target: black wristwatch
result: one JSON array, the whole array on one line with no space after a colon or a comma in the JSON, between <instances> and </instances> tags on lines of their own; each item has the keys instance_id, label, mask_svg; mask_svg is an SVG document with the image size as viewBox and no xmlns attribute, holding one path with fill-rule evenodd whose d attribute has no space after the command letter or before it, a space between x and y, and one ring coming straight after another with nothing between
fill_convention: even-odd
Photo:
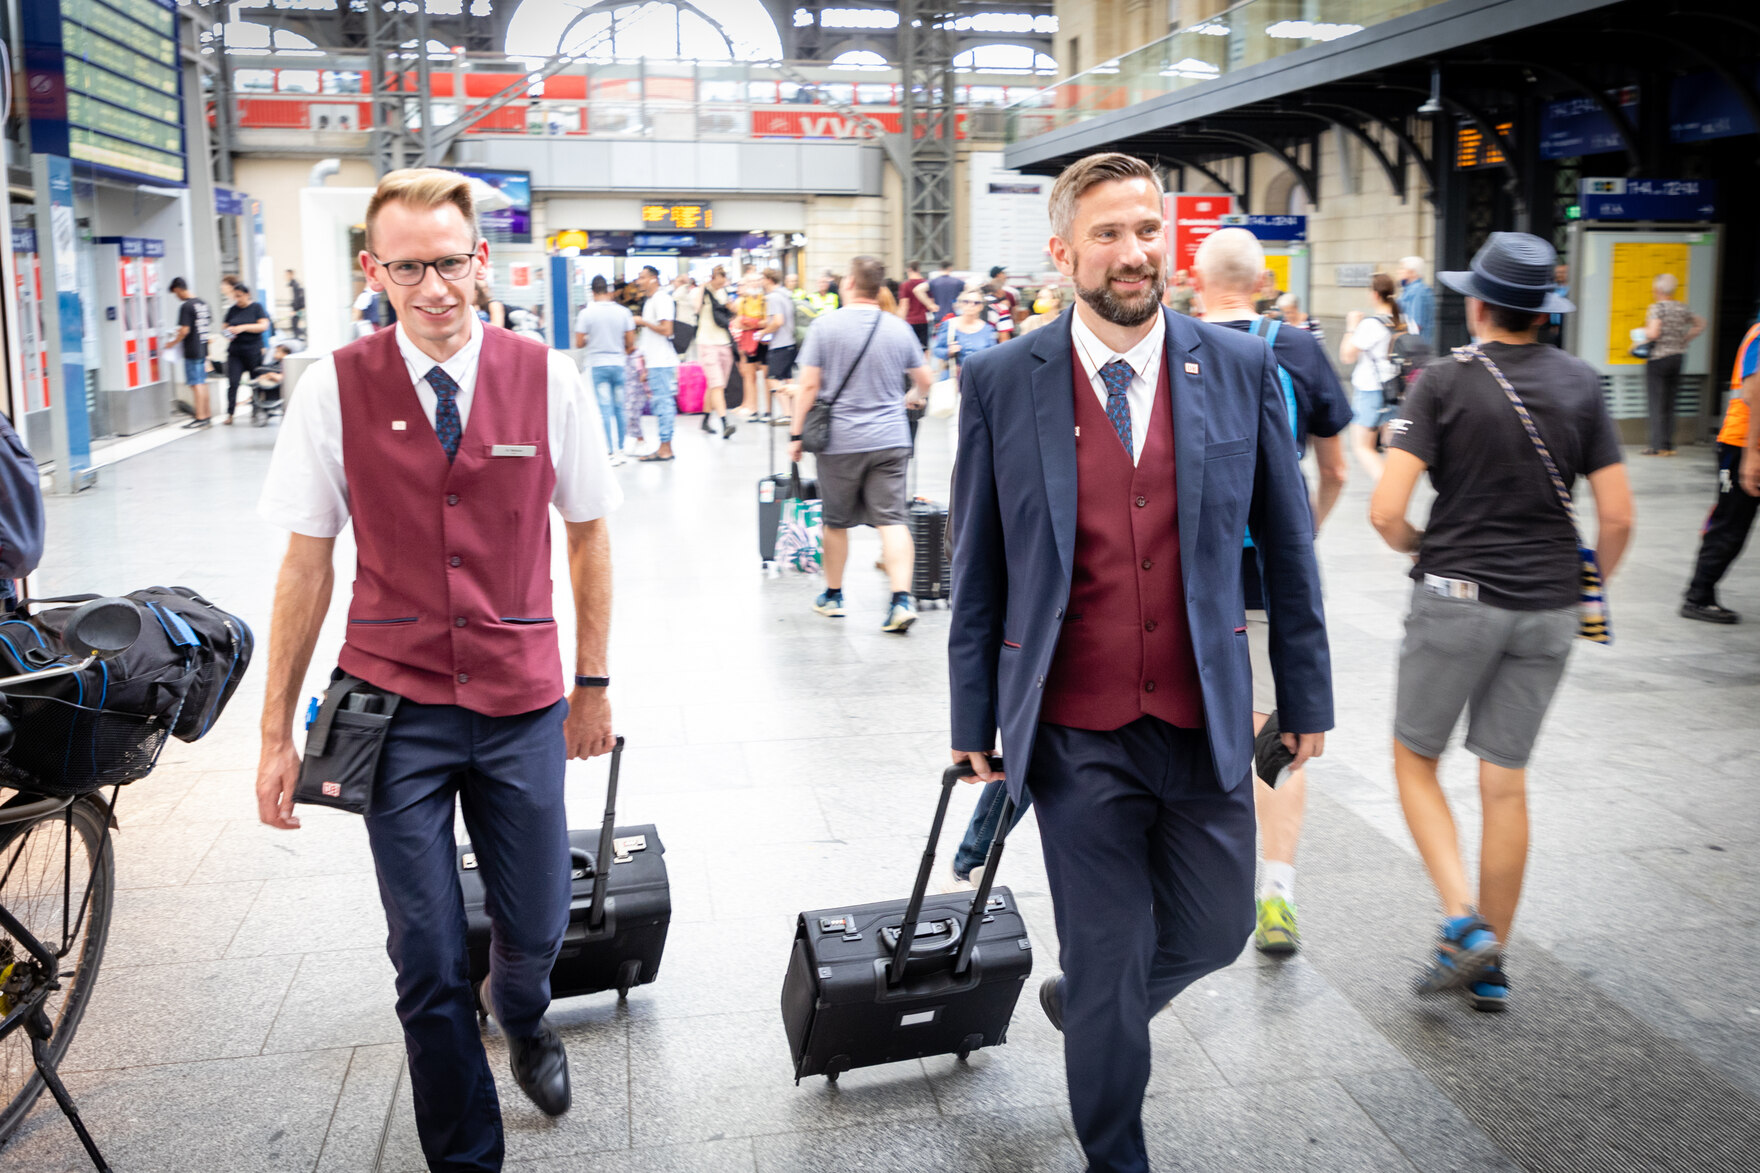
<instances>
[{"instance_id":1,"label":"black wristwatch","mask_svg":"<svg viewBox=\"0 0 1760 1173\"><path fill-rule=\"evenodd\" d=\"M575 674L574 679L575 687L608 688L610 681L610 676L596 676Z\"/></svg>"},{"instance_id":2,"label":"black wristwatch","mask_svg":"<svg viewBox=\"0 0 1760 1173\"><path fill-rule=\"evenodd\" d=\"M798 433L790 433L789 438L790 442L800 442L802 439L802 434Z\"/></svg>"}]
</instances>

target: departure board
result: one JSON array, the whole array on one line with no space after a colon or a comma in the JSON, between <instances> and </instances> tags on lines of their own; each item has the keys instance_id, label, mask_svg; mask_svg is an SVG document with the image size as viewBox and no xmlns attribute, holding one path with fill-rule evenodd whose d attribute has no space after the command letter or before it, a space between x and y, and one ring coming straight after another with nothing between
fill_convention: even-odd
<instances>
[{"instance_id":1,"label":"departure board","mask_svg":"<svg viewBox=\"0 0 1760 1173\"><path fill-rule=\"evenodd\" d=\"M695 231L714 228L713 212L710 205L701 203L656 203L644 203L641 208L642 227L664 227L687 231Z\"/></svg>"},{"instance_id":2,"label":"departure board","mask_svg":"<svg viewBox=\"0 0 1760 1173\"><path fill-rule=\"evenodd\" d=\"M186 179L175 0L61 0L61 33L66 62L67 112L70 156L76 159L153 181L181 183Z\"/></svg>"},{"instance_id":3,"label":"departure board","mask_svg":"<svg viewBox=\"0 0 1760 1173\"><path fill-rule=\"evenodd\" d=\"M1487 142L1479 129L1471 123L1462 122L1457 128L1455 160L1455 169L1464 171L1477 170L1500 166L1506 162L1499 142ZM1503 122L1496 125L1495 129L1500 139L1508 136L1512 129L1513 123Z\"/></svg>"}]
</instances>

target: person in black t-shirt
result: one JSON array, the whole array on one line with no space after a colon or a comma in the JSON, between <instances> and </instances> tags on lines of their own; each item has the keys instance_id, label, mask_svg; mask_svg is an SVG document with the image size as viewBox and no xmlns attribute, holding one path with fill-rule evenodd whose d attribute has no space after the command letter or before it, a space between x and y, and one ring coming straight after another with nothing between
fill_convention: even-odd
<instances>
[{"instance_id":1,"label":"person in black t-shirt","mask_svg":"<svg viewBox=\"0 0 1760 1173\"><path fill-rule=\"evenodd\" d=\"M194 417L184 428L203 428L211 425L206 352L211 326L210 309L205 301L192 295L183 277L176 277L169 285L170 292L179 300L178 327L172 343L179 345L187 382L191 389Z\"/></svg>"},{"instance_id":2,"label":"person in black t-shirt","mask_svg":"<svg viewBox=\"0 0 1760 1173\"><path fill-rule=\"evenodd\" d=\"M1509 1004L1502 954L1521 889L1528 839L1525 779L1527 761L1579 630L1580 565L1577 532L1539 449L1544 445L1567 494L1578 476L1587 476L1596 505L1598 558L1603 583L1612 577L1630 537L1632 500L1615 429L1591 366L1538 340L1548 315L1576 308L1555 290L1553 247L1528 233L1493 233L1467 272L1441 273L1442 283L1467 296L1468 327L1479 343L1425 369L1390 426L1385 472L1372 497L1371 521L1394 550L1414 555L1415 586L1399 661L1395 725L1395 771L1406 820L1443 903L1445 920L1422 992L1463 989L1477 1009L1500 1010ZM1438 780L1437 763L1463 710L1468 711L1467 749L1480 759L1483 834L1477 902L1465 876L1452 815ZM1413 489L1426 470L1437 492L1426 531L1405 520ZM1541 443L1532 438L1511 393L1522 404Z\"/></svg>"},{"instance_id":3,"label":"person in black t-shirt","mask_svg":"<svg viewBox=\"0 0 1760 1173\"><path fill-rule=\"evenodd\" d=\"M233 304L226 312L223 330L229 338L227 365L227 411L224 423L230 425L234 420L239 382L261 364L265 343L272 324L264 307L253 299L247 285L234 281L230 290Z\"/></svg>"},{"instance_id":4,"label":"person in black t-shirt","mask_svg":"<svg viewBox=\"0 0 1760 1173\"><path fill-rule=\"evenodd\" d=\"M1299 455L1313 442L1319 474L1319 492L1312 506L1316 533L1339 497L1347 474L1341 434L1351 420L1351 405L1321 344L1308 332L1282 321L1266 320L1254 302L1262 291L1265 262L1262 245L1244 228L1224 228L1206 237L1196 253L1190 279L1205 322L1268 338L1282 379L1286 374L1296 410L1291 435ZM1285 956L1299 948L1294 892L1295 862L1305 808L1306 769L1295 769L1274 789L1256 776L1253 782L1262 856L1261 883L1256 903L1255 946L1263 952ZM1258 735L1277 709L1269 652L1269 630L1256 547L1242 545L1242 579L1247 641L1252 671L1254 732Z\"/></svg>"}]
</instances>

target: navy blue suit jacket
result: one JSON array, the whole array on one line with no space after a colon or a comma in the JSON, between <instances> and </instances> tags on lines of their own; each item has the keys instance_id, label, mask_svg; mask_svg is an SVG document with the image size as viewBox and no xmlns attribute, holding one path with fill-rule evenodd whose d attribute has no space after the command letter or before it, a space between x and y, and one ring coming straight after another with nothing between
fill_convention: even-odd
<instances>
[{"instance_id":1,"label":"navy blue suit jacket","mask_svg":"<svg viewBox=\"0 0 1760 1173\"><path fill-rule=\"evenodd\" d=\"M1261 551L1280 724L1286 732L1325 732L1333 723L1330 665L1307 492L1291 443L1287 411L1270 350L1262 339L1163 310L1174 437L1178 522L1187 614L1195 651L1210 747L1218 779L1230 790L1247 778L1252 761L1251 684L1241 578L1243 533L1249 526ZM1061 632L1072 580L1078 492L1073 400L1072 310L1039 330L970 359L962 370L960 436L951 500L953 598L949 651L953 749L988 752L1000 726L1007 777L1016 801L1029 777L1045 682Z\"/></svg>"}]
</instances>

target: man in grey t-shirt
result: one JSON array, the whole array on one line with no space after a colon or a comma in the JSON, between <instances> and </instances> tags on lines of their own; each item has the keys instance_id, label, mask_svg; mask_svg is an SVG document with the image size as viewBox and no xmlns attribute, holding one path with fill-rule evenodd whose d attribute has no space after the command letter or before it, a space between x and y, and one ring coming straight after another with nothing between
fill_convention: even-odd
<instances>
[{"instance_id":1,"label":"man in grey t-shirt","mask_svg":"<svg viewBox=\"0 0 1760 1173\"><path fill-rule=\"evenodd\" d=\"M795 399L789 458L798 463L802 454L801 435L809 410L821 393L833 404L829 447L816 458L823 506L825 591L815 600L814 610L831 617L843 617L842 578L848 555L848 529L867 523L879 531L892 594L883 630L903 634L918 616L909 590L914 554L908 523L906 472L912 448L905 408L926 401L929 379L921 348L909 326L896 315L881 311L877 300L884 278L884 264L872 256L857 256L843 285L842 308L823 315L814 322L801 351L799 389ZM907 372L914 389L904 390Z\"/></svg>"},{"instance_id":2,"label":"man in grey t-shirt","mask_svg":"<svg viewBox=\"0 0 1760 1173\"><path fill-rule=\"evenodd\" d=\"M795 305L792 297L783 285L783 276L777 268L768 268L763 273L766 319L763 332L766 349L766 366L760 377L760 395L759 416L768 416L770 412L770 384L785 381L793 374L797 355L795 335Z\"/></svg>"},{"instance_id":3,"label":"man in grey t-shirt","mask_svg":"<svg viewBox=\"0 0 1760 1173\"><path fill-rule=\"evenodd\" d=\"M587 369L598 400L608 448L614 464L623 463L622 449L625 438L625 425L622 407L626 355L635 348L635 320L629 310L614 300L605 278L597 274L591 282L592 300L579 311L574 330L574 346L585 350L584 365Z\"/></svg>"}]
</instances>

